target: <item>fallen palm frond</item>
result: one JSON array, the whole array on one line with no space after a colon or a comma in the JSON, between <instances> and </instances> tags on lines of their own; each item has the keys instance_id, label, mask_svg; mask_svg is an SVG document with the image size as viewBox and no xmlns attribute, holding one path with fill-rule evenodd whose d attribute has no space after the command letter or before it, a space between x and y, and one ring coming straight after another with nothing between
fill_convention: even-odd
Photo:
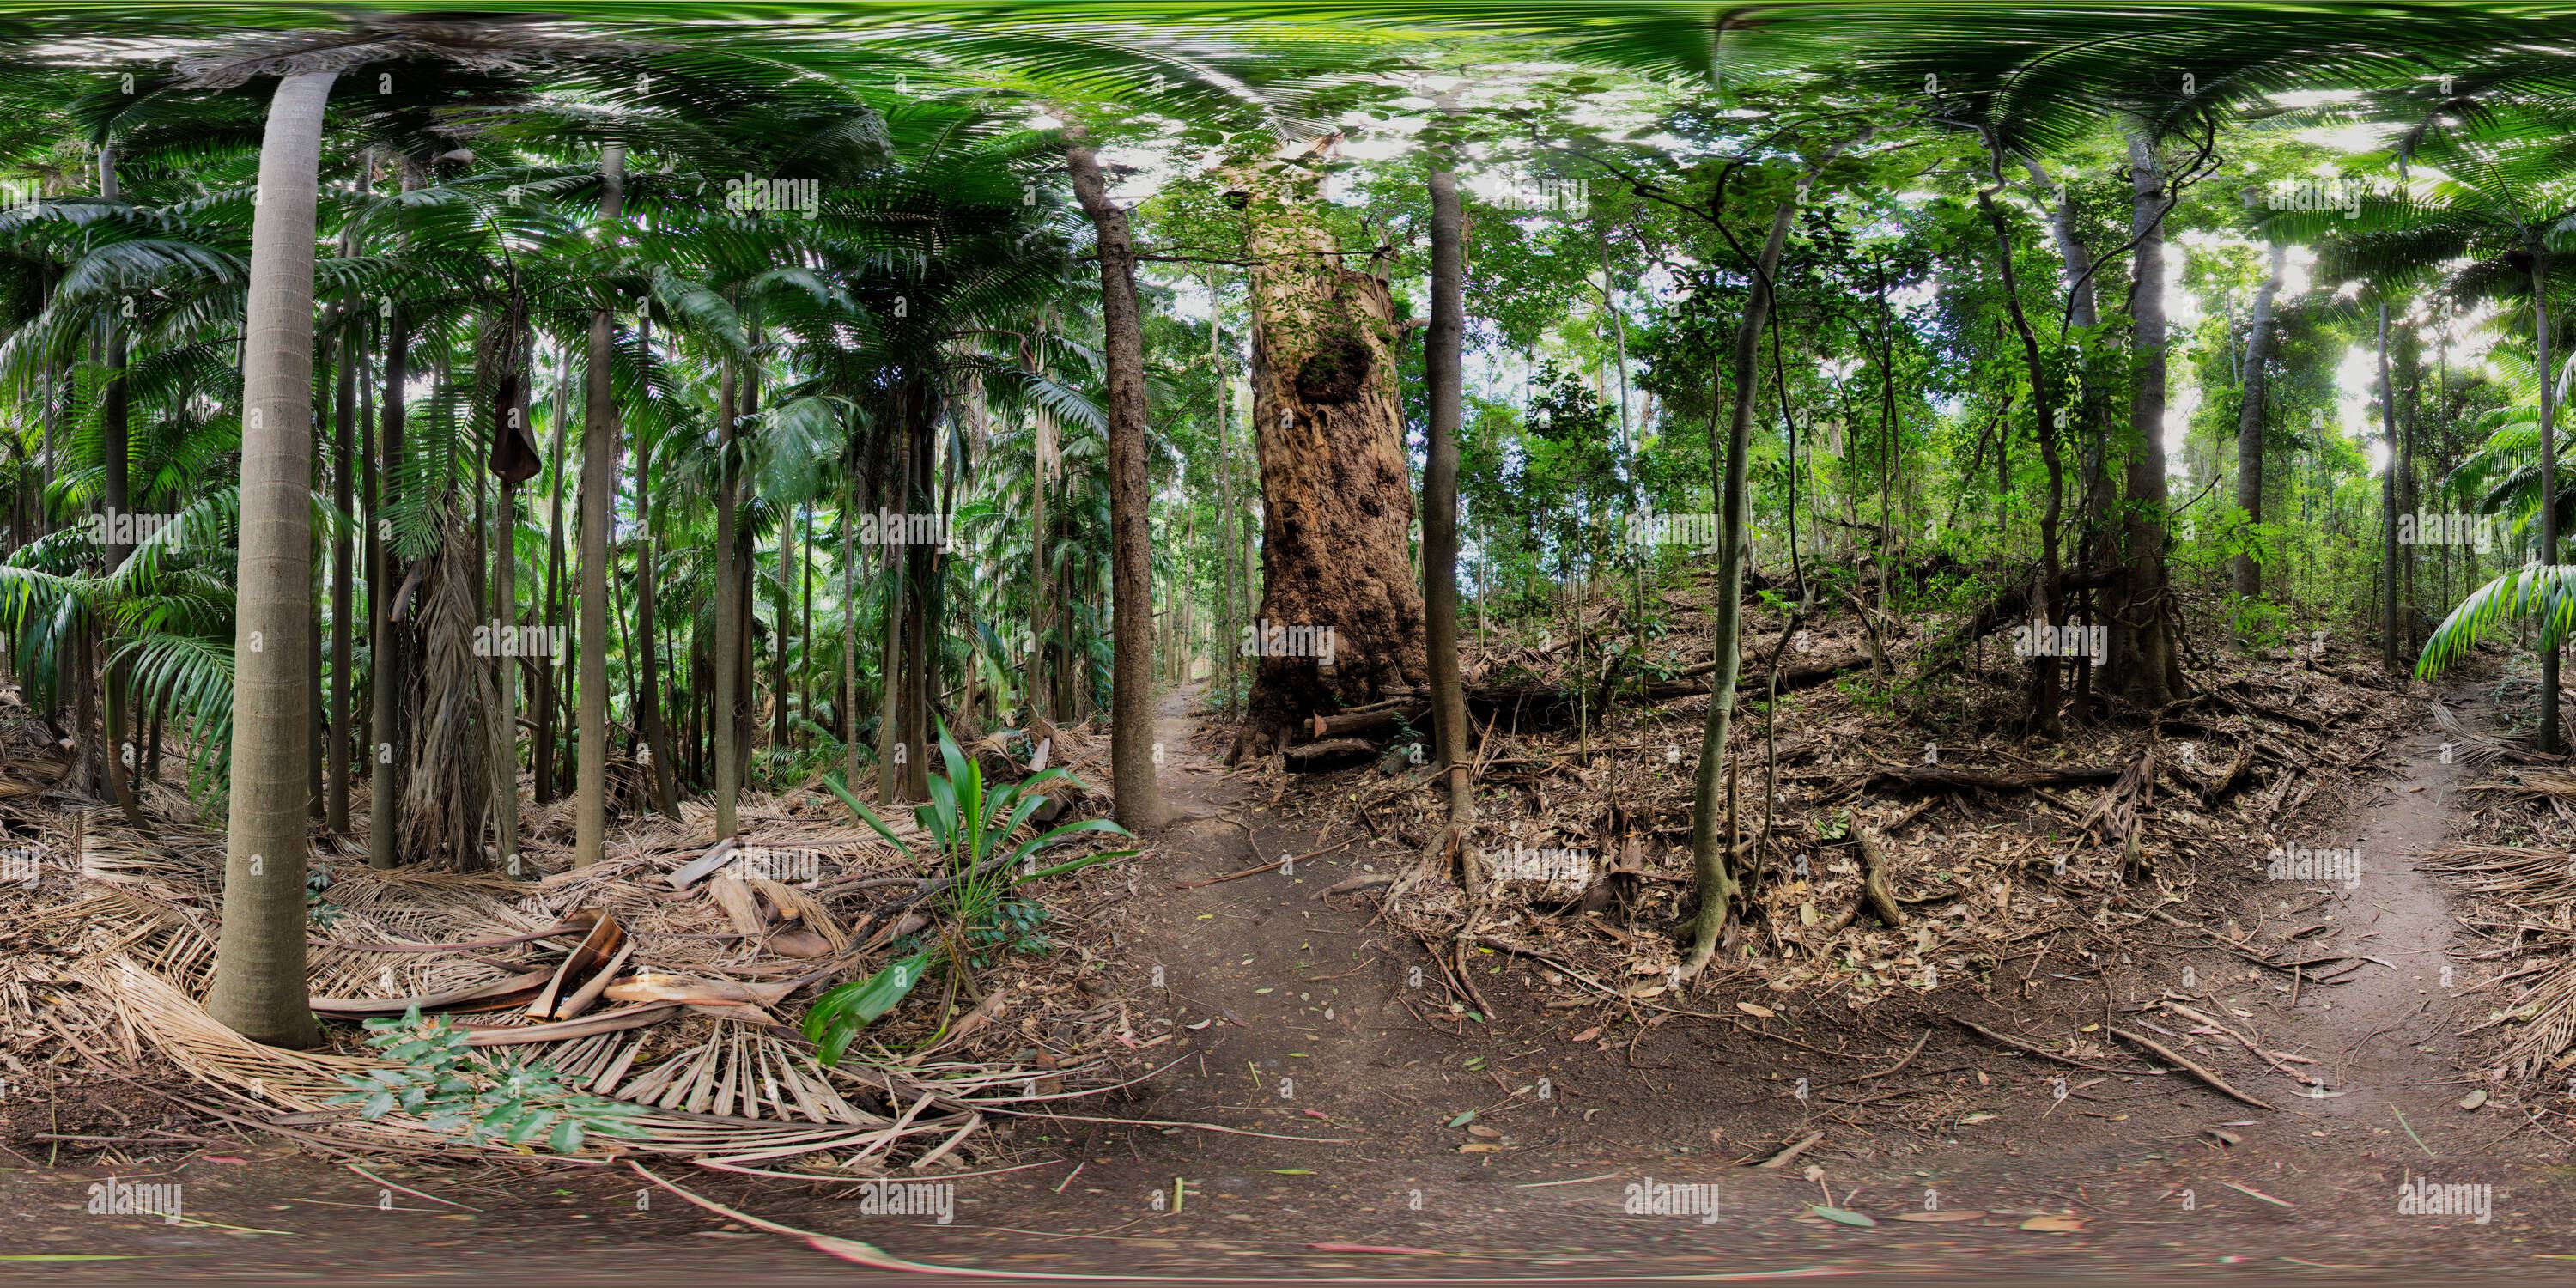
<instances>
[{"instance_id":1,"label":"fallen palm frond","mask_svg":"<svg viewBox=\"0 0 2576 1288\"><path fill-rule=\"evenodd\" d=\"M87 1059L104 1077L167 1064L208 1090L184 1093L200 1110L341 1149L533 1157L537 1146L470 1140L399 1107L365 1119L347 1098L352 1078L378 1078L400 1068L361 1042L359 1018L444 1013L484 1074L526 1063L566 1088L635 1106L640 1136L578 1139L574 1154L660 1153L734 1168L836 1177L971 1164L994 1122L1115 1089L1143 1057L1115 1007L1068 1011L1047 1000L1082 997L1057 975L1082 969L1075 957L1014 954L995 944L975 969L915 998L831 1069L791 1024L810 997L902 958L942 931L951 900L924 901L940 878L903 852L927 837L916 821L861 828L836 801L794 792L745 796L744 835L700 885L675 891L665 876L710 854L702 805L677 820L631 814L599 865L570 868L568 838L548 839L562 806L528 806L527 879L487 870L374 869L352 860L364 847L326 839L313 856L307 985L333 1047L304 1053L257 1046L211 1020L199 1005L213 978L223 851L213 835L181 821L146 841L112 811L32 812L0 822L43 841L40 881L5 891L24 950L0 959L0 1067ZM1042 1059L976 1057L1034 1041ZM1040 872L1052 891L1081 887Z\"/></svg>"},{"instance_id":2,"label":"fallen palm frond","mask_svg":"<svg viewBox=\"0 0 2576 1288\"><path fill-rule=\"evenodd\" d=\"M2437 724L2443 732L2446 752L2454 759L2474 767L2484 767L2502 759L2528 760L2535 757L2529 739L2507 734L2490 733L2473 729L2446 704L2436 700L2431 706Z\"/></svg>"},{"instance_id":3,"label":"fallen palm frond","mask_svg":"<svg viewBox=\"0 0 2576 1288\"><path fill-rule=\"evenodd\" d=\"M2528 1078L2563 1067L2562 1059L2576 1042L2576 928L2576 866L2564 850L2523 846L2471 845L2448 848L2429 857L2426 865L2467 878L2470 891L2514 912L2514 922L2484 924L2511 932L2515 949L2541 959L2497 977L2494 984L2516 983L2515 993L2489 1001L2489 1018L2465 1030L2469 1034L2503 1028L2510 1035L2499 1055L2499 1065L2509 1077Z\"/></svg>"}]
</instances>

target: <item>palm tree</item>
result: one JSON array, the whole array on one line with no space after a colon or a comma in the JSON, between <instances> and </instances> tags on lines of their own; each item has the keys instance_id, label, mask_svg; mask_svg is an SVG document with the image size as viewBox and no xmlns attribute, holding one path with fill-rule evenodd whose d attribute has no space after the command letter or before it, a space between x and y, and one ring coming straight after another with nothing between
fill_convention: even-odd
<instances>
[{"instance_id":1,"label":"palm tree","mask_svg":"<svg viewBox=\"0 0 2576 1288\"><path fill-rule=\"evenodd\" d=\"M215 980L207 1001L208 1015L254 1041L298 1048L319 1043L305 988L306 774L311 711L311 398L314 233L322 126L335 71L295 71L279 79L261 151L259 201L253 224L249 307L245 323L242 529L236 633L235 715L222 925Z\"/></svg>"}]
</instances>

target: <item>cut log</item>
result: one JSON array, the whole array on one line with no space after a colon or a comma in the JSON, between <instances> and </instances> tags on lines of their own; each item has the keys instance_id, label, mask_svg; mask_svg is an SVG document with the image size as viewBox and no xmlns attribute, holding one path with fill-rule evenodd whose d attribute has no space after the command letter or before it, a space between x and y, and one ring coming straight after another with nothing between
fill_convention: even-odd
<instances>
[{"instance_id":1,"label":"cut log","mask_svg":"<svg viewBox=\"0 0 2576 1288\"><path fill-rule=\"evenodd\" d=\"M1368 739L1350 737L1291 745L1284 750L1284 757L1293 764L1306 765L1348 757L1374 757L1380 749Z\"/></svg>"}]
</instances>

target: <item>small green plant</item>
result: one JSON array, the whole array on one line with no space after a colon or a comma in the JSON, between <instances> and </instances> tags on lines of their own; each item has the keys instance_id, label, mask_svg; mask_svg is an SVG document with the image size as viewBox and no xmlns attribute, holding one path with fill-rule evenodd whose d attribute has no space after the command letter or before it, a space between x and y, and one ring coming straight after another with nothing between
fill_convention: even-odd
<instances>
[{"instance_id":1,"label":"small green plant","mask_svg":"<svg viewBox=\"0 0 2576 1288\"><path fill-rule=\"evenodd\" d=\"M640 1134L638 1106L571 1089L558 1072L540 1062L479 1056L467 1043L468 1035L442 1016L424 1019L416 1004L401 1017L367 1020L368 1044L394 1066L361 1075L339 1075L352 1090L334 1098L332 1103L357 1105L362 1118L372 1121L398 1111L420 1117L432 1130L456 1134L469 1142L526 1145L543 1136L548 1149L565 1154L577 1152L588 1135L628 1137Z\"/></svg>"},{"instance_id":2,"label":"small green plant","mask_svg":"<svg viewBox=\"0 0 2576 1288\"><path fill-rule=\"evenodd\" d=\"M1050 800L1038 790L1055 781L1081 782L1065 769L1045 769L1017 783L987 788L980 763L966 756L943 724L938 741L946 773L929 777L929 802L915 808L914 820L935 845L932 900L944 915L941 936L875 973L828 990L809 1009L801 1026L826 1068L836 1064L860 1031L897 1005L931 971L948 964L983 969L1011 951L1044 951L1047 941L1035 931L1044 918L1043 906L1010 895L1021 884L1134 854L1132 849L1104 851L1050 867L1037 866L1038 853L1081 832L1130 833L1111 819L1087 819L1053 828L1012 846L1011 841ZM837 779L827 776L823 782L863 821L916 864L924 859Z\"/></svg>"},{"instance_id":3,"label":"small green plant","mask_svg":"<svg viewBox=\"0 0 2576 1288\"><path fill-rule=\"evenodd\" d=\"M327 868L317 864L307 870L305 899L309 919L317 928L328 928L342 916L341 910L327 902L323 896L332 881Z\"/></svg>"}]
</instances>

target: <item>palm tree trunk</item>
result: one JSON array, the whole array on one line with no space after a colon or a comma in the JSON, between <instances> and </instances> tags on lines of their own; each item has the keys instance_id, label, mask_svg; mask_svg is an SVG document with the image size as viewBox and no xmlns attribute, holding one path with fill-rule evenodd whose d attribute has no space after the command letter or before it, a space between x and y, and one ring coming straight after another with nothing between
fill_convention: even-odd
<instances>
[{"instance_id":1,"label":"palm tree trunk","mask_svg":"<svg viewBox=\"0 0 2576 1288\"><path fill-rule=\"evenodd\" d=\"M635 479L641 541L636 574L636 590L642 681L636 704L636 725L647 749L656 806L667 818L679 819L673 749L665 731L661 654L658 630L658 542L652 518L652 443L641 429L635 435ZM644 346L649 355L650 323L648 318L638 318Z\"/></svg>"},{"instance_id":2,"label":"palm tree trunk","mask_svg":"<svg viewBox=\"0 0 2576 1288\"><path fill-rule=\"evenodd\" d=\"M575 867L593 866L603 857L606 807L608 592L608 559L618 428L610 371L614 321L606 308L592 312L586 355L586 395L580 499L579 551L582 583L579 657ZM624 152L623 144L605 144L601 158L602 186L598 213L604 224L620 216Z\"/></svg>"},{"instance_id":3,"label":"palm tree trunk","mask_svg":"<svg viewBox=\"0 0 2576 1288\"><path fill-rule=\"evenodd\" d=\"M797 563L797 525L795 508L789 507L779 515L779 540L777 581L778 591L774 611L773 651L771 673L773 697L772 730L773 763L781 774L785 771L785 758L790 746L790 721L788 675L790 632L794 621L791 574Z\"/></svg>"},{"instance_id":4,"label":"palm tree trunk","mask_svg":"<svg viewBox=\"0 0 2576 1288\"><path fill-rule=\"evenodd\" d=\"M386 516L394 509L402 483L410 337L407 317L398 305L385 310L385 375L377 475L380 507L372 525L379 559L371 575L371 716L373 735L370 806L370 866L394 868L403 858L401 799L409 766L405 709L407 656L402 625L393 619L393 607L405 574ZM417 186L416 173L406 163L400 183L406 192Z\"/></svg>"},{"instance_id":5,"label":"palm tree trunk","mask_svg":"<svg viewBox=\"0 0 2576 1288\"><path fill-rule=\"evenodd\" d=\"M1451 828L1465 826L1474 815L1469 775L1472 759L1459 656L1458 521L1459 432L1463 400L1464 291L1463 211L1454 171L1442 167L1430 175L1432 286L1425 355L1429 409L1422 529L1429 681L1432 695L1432 718L1438 761L1447 774Z\"/></svg>"},{"instance_id":6,"label":"palm tree trunk","mask_svg":"<svg viewBox=\"0 0 2576 1288\"><path fill-rule=\"evenodd\" d=\"M551 637L562 621L562 577L566 554L565 527L565 449L569 437L571 369L568 353L559 367L552 416L553 439L550 451L550 516L544 589L544 621ZM551 649L541 656L532 708L536 724L532 752L535 800L541 804L557 799L558 659Z\"/></svg>"},{"instance_id":7,"label":"palm tree trunk","mask_svg":"<svg viewBox=\"0 0 2576 1288\"><path fill-rule=\"evenodd\" d=\"M131 552L131 544L120 539L120 529L130 529L129 440L130 400L125 374L129 340L113 309L106 311L101 322L104 364L109 376L101 396L102 451L104 468L103 506L114 522L105 526L105 571L113 577ZM132 826L144 828L134 780L140 761L127 728L128 668L120 662L110 666L104 680L105 732L105 763L111 796ZM120 198L113 145L104 145L98 155L100 194L110 203Z\"/></svg>"},{"instance_id":8,"label":"palm tree trunk","mask_svg":"<svg viewBox=\"0 0 2576 1288\"><path fill-rule=\"evenodd\" d=\"M269 111L261 154L247 304L235 687L236 701L222 916L215 977L206 1005L209 1016L255 1042L295 1048L317 1045L320 1034L309 1009L306 975L304 742L310 736L311 466L311 391L314 233L323 114L336 72L295 73L281 79Z\"/></svg>"},{"instance_id":9,"label":"palm tree trunk","mask_svg":"<svg viewBox=\"0 0 2576 1288\"><path fill-rule=\"evenodd\" d=\"M2135 383L2130 424L2136 440L2128 456L2125 481L2127 506L2122 525L2126 579L2113 585L2112 615L2121 625L2114 633L2112 673L2105 679L2150 710L2161 707L2185 687L2169 623L2166 511L2168 505L2165 442L2167 320L2164 302L2164 220L2170 204L2163 191L2163 174L2150 141L2144 133L2132 133L2128 142L2133 193L2134 261L2132 304Z\"/></svg>"},{"instance_id":10,"label":"palm tree trunk","mask_svg":"<svg viewBox=\"0 0 2576 1288\"><path fill-rule=\"evenodd\" d=\"M345 524L334 533L331 601L331 663L326 781L326 828L343 837L350 832L350 756L352 744L349 720L354 598L354 547L352 534ZM337 389L338 412L333 445L334 500L343 517L353 515L353 479L360 356L355 292L344 297L340 317L342 328ZM340 248L343 257L354 257L356 241L354 225L344 232Z\"/></svg>"},{"instance_id":11,"label":"palm tree trunk","mask_svg":"<svg viewBox=\"0 0 2576 1288\"><path fill-rule=\"evenodd\" d=\"M740 647L746 625L737 614L738 587L743 578L737 540L739 483L734 469L737 434L738 367L728 360L719 378L718 406L717 567L714 619L714 643L711 723L717 841L738 835L737 810L740 784L735 753L738 729L733 717L737 694L734 658Z\"/></svg>"},{"instance_id":12,"label":"palm tree trunk","mask_svg":"<svg viewBox=\"0 0 2576 1288\"><path fill-rule=\"evenodd\" d=\"M1111 200L1085 129L1076 123L1065 127L1067 163L1075 192L1094 227L1100 264L1104 334L1108 372L1108 456L1111 489L1113 610L1112 773L1116 818L1125 827L1138 832L1161 824L1163 812L1154 759L1153 623L1151 593L1151 539L1146 455L1147 413L1141 313L1134 284L1136 256L1126 211Z\"/></svg>"},{"instance_id":13,"label":"palm tree trunk","mask_svg":"<svg viewBox=\"0 0 2576 1288\"><path fill-rule=\"evenodd\" d=\"M2538 563L2551 567L2558 563L2558 503L2561 490L2556 479L2554 425L2556 405L2550 324L2546 300L2547 253L2535 240L2531 249L2531 277L2540 405L2539 410L2541 548ZM2554 641L2542 654L2539 750L2545 754L2555 754L2564 749L2559 717L2561 649Z\"/></svg>"}]
</instances>

